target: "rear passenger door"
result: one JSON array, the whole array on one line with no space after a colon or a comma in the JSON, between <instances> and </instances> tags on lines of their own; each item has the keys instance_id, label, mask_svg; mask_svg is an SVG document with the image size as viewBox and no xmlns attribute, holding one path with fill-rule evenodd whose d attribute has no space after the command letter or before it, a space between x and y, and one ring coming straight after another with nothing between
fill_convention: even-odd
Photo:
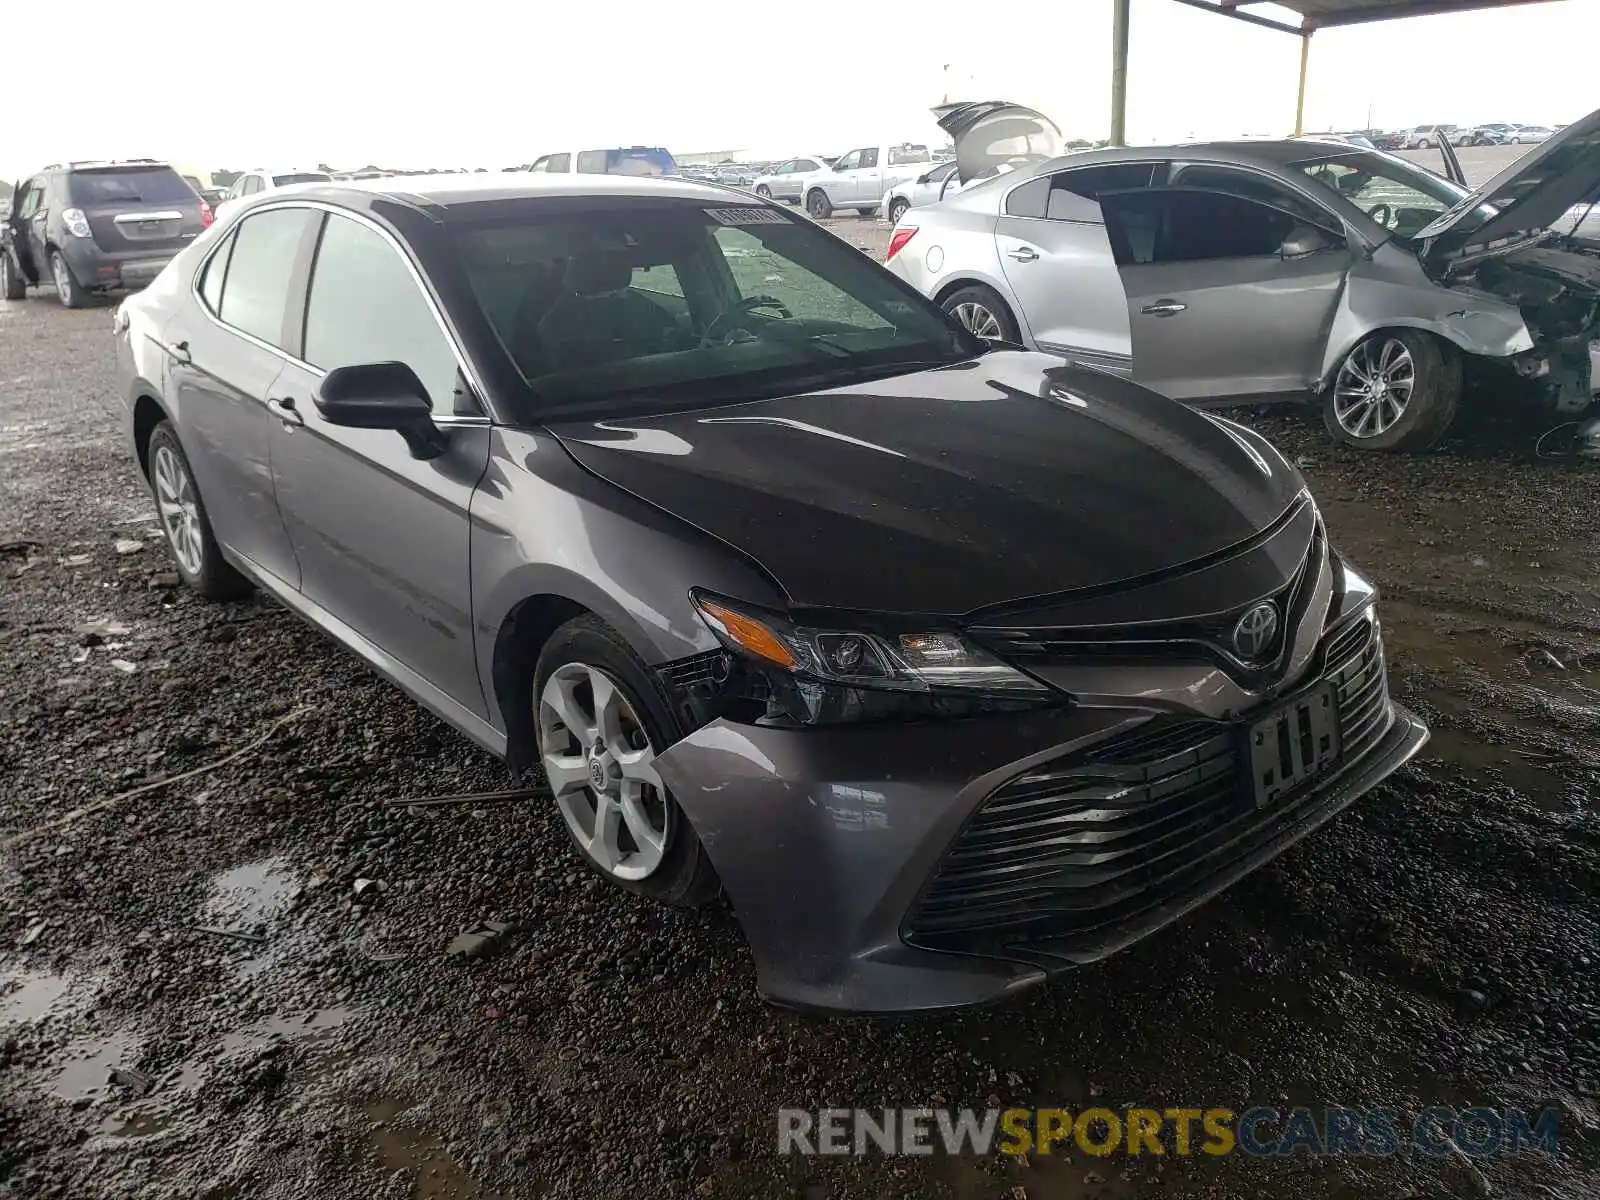
<instances>
[{"instance_id":1,"label":"rear passenger door","mask_svg":"<svg viewBox=\"0 0 1600 1200\"><path fill-rule=\"evenodd\" d=\"M996 243L1003 272L1022 309L1019 314L1040 349L1124 373L1132 369L1132 349L1125 292L1099 201L1103 195L1146 188L1162 165L1148 162L1099 164L1036 177L1009 190L996 225Z\"/></svg>"},{"instance_id":2,"label":"rear passenger door","mask_svg":"<svg viewBox=\"0 0 1600 1200\"><path fill-rule=\"evenodd\" d=\"M419 678L410 682L423 694L437 693L483 718L488 711L476 668L471 611L468 507L487 464L490 429L467 383L454 345L398 241L363 216L325 212L306 288L302 322L295 330L295 358L274 387L273 472L280 510L302 570L302 592L324 612ZM448 450L432 460L414 459L398 432L331 425L321 417L316 402L322 376L333 368L386 361L402 361L412 367L430 394L436 423L448 431Z\"/></svg>"},{"instance_id":3,"label":"rear passenger door","mask_svg":"<svg viewBox=\"0 0 1600 1200\"><path fill-rule=\"evenodd\" d=\"M172 401L177 431L193 469L217 539L250 567L273 578L291 591L299 585L299 569L277 509L269 455L273 423L265 403L286 360L286 315L296 262L314 225L314 212L303 208L281 208L249 214L221 239L202 264L191 300L160 331L168 360L166 393Z\"/></svg>"}]
</instances>

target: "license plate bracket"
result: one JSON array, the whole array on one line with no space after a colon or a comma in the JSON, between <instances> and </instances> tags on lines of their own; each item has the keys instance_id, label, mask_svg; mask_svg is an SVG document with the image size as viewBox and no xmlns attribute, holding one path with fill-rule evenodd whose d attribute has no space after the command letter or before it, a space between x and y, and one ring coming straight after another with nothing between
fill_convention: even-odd
<instances>
[{"instance_id":1,"label":"license plate bracket","mask_svg":"<svg viewBox=\"0 0 1600 1200\"><path fill-rule=\"evenodd\" d=\"M1338 714L1334 687L1324 684L1297 697L1250 724L1246 730L1247 756L1251 773L1251 792L1255 808L1263 809L1310 782L1338 761L1340 747Z\"/></svg>"}]
</instances>

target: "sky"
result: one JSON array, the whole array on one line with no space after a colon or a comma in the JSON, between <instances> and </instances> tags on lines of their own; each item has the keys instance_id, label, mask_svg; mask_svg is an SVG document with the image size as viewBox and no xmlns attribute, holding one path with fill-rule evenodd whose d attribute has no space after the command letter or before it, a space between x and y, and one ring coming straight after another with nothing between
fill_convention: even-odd
<instances>
[{"instance_id":1,"label":"sky","mask_svg":"<svg viewBox=\"0 0 1600 1200\"><path fill-rule=\"evenodd\" d=\"M15 180L49 161L145 155L203 169L377 164L399 168L509 166L558 150L621 144L661 144L678 153L739 149L756 158L845 150L882 140L942 140L927 109L943 99L1004 99L1032 105L1054 118L1069 137L1104 138L1109 122L1111 0L1014 0L988 5L931 0L886 9L859 5L649 3L644 0L594 0L559 6L496 0L388 6L365 0L277 0L265 5L190 5L180 20L128 21L126 0L75 0L75 29L113 32L104 69L36 95L36 119L10 121L0 145L0 178ZM1600 40L1600 2L1555 0L1546 3L1321 31L1312 39L1306 130L1446 122L1569 122L1600 105L1592 49ZM1299 39L1160 0L1132 0L1128 140L1137 143L1291 132L1299 59ZM1294 21L1293 15L1264 4L1260 11Z\"/></svg>"}]
</instances>

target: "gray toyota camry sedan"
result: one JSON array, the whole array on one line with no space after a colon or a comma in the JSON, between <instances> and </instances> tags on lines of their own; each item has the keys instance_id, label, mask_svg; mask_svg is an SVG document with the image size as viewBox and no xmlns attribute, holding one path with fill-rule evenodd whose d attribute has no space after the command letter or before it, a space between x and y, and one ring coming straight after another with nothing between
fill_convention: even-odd
<instances>
[{"instance_id":1,"label":"gray toyota camry sedan","mask_svg":"<svg viewBox=\"0 0 1600 1200\"><path fill-rule=\"evenodd\" d=\"M1417 752L1427 730L1388 696L1374 589L1337 554L1300 476L1265 439L1124 380L985 342L854 248L777 204L690 181L511 175L319 184L270 194L230 212L115 314L129 444L153 491L180 575L207 599L265 589L516 770L542 773L579 856L616 886L684 906L726 895L749 938L764 996L818 1010L891 1011L962 1005L997 998L1113 952L1177 918L1323 823Z\"/></svg>"}]
</instances>

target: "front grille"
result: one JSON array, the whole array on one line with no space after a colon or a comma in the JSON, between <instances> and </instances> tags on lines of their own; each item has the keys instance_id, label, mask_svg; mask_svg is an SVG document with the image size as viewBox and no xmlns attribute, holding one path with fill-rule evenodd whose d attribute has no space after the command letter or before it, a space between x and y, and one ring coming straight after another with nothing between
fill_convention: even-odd
<instances>
[{"instance_id":1,"label":"front grille","mask_svg":"<svg viewBox=\"0 0 1600 1200\"><path fill-rule=\"evenodd\" d=\"M1370 749L1387 730L1389 709L1381 643L1376 624L1363 618L1330 636L1324 648L1317 686L1333 686L1340 734L1339 758L1328 773L1261 810L1253 803L1243 738L1251 723L1159 718L1120 739L1041 766L1009 781L984 800L947 852L905 922L906 940L929 947L968 949L1048 940L1053 943L1100 940L1146 911L1193 889L1318 805L1318 787Z\"/></svg>"}]
</instances>

